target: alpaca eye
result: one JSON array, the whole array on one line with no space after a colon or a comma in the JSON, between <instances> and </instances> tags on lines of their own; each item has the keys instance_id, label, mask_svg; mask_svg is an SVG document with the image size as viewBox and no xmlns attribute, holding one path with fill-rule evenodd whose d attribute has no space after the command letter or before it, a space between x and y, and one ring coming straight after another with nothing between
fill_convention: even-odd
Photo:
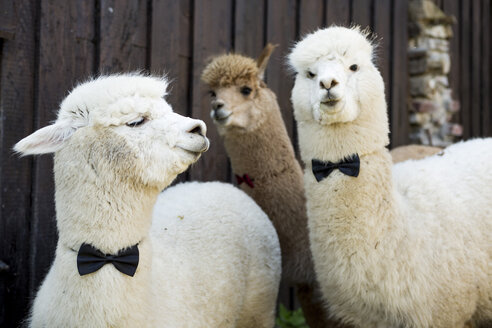
<instances>
[{"instance_id":1,"label":"alpaca eye","mask_svg":"<svg viewBox=\"0 0 492 328\"><path fill-rule=\"evenodd\" d=\"M144 117L141 117L136 120L126 123L126 125L133 128L141 125L147 121L148 120Z\"/></svg>"},{"instance_id":2,"label":"alpaca eye","mask_svg":"<svg viewBox=\"0 0 492 328\"><path fill-rule=\"evenodd\" d=\"M355 72L356 71L358 70L358 65L354 64L350 66L349 69Z\"/></svg>"},{"instance_id":3,"label":"alpaca eye","mask_svg":"<svg viewBox=\"0 0 492 328\"><path fill-rule=\"evenodd\" d=\"M212 89L210 92L209 90L209 95L213 98L217 97L216 96L216 94Z\"/></svg>"},{"instance_id":4,"label":"alpaca eye","mask_svg":"<svg viewBox=\"0 0 492 328\"><path fill-rule=\"evenodd\" d=\"M307 77L311 79L315 77L317 75L315 74L310 71L307 72Z\"/></svg>"},{"instance_id":5,"label":"alpaca eye","mask_svg":"<svg viewBox=\"0 0 492 328\"><path fill-rule=\"evenodd\" d=\"M242 87L240 90L240 91L243 95L248 96L252 91L252 89L248 87L244 86L246 87Z\"/></svg>"}]
</instances>

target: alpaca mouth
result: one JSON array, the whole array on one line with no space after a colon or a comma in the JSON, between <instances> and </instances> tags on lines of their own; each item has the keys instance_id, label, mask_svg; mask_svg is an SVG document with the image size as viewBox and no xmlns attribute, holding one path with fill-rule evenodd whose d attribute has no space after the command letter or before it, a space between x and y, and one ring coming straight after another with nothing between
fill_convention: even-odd
<instances>
[{"instance_id":1,"label":"alpaca mouth","mask_svg":"<svg viewBox=\"0 0 492 328\"><path fill-rule=\"evenodd\" d=\"M211 112L211 116L213 120L217 122L222 124L226 122L229 117L231 116L232 112L220 109L218 110L212 110Z\"/></svg>"},{"instance_id":2,"label":"alpaca mouth","mask_svg":"<svg viewBox=\"0 0 492 328\"><path fill-rule=\"evenodd\" d=\"M324 106L332 107L336 105L339 101L339 99L328 99L326 100L321 102L321 104L326 105Z\"/></svg>"},{"instance_id":3,"label":"alpaca mouth","mask_svg":"<svg viewBox=\"0 0 492 328\"><path fill-rule=\"evenodd\" d=\"M187 143L179 144L178 143L177 147L189 153L197 156L205 152L209 149L210 143L210 141L205 137L201 137L203 140L199 143L195 142L192 144Z\"/></svg>"},{"instance_id":4,"label":"alpaca mouth","mask_svg":"<svg viewBox=\"0 0 492 328\"><path fill-rule=\"evenodd\" d=\"M214 120L217 122L222 124L226 122L230 115L220 118L215 118Z\"/></svg>"}]
</instances>

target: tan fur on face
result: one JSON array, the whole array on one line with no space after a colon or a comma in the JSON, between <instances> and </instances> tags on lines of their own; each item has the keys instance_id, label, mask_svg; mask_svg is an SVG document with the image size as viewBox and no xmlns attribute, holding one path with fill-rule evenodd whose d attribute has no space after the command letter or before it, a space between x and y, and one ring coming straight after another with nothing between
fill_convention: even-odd
<instances>
[{"instance_id":1,"label":"tan fur on face","mask_svg":"<svg viewBox=\"0 0 492 328\"><path fill-rule=\"evenodd\" d=\"M229 54L227 55L223 55L216 58L206 67L202 74L202 81L209 85L211 88L226 87L234 85L249 85L250 87L256 85L259 71L258 67L253 59L235 54Z\"/></svg>"},{"instance_id":2,"label":"tan fur on face","mask_svg":"<svg viewBox=\"0 0 492 328\"><path fill-rule=\"evenodd\" d=\"M263 97L264 89L260 88L254 91L248 96L241 94L239 86L234 85L227 87L220 87L216 89L215 88L216 98L224 102L224 109L233 113L224 124L218 125L219 134L224 135L227 129L237 129L236 133L247 132L251 132L257 129L265 120L269 107L264 105Z\"/></svg>"}]
</instances>

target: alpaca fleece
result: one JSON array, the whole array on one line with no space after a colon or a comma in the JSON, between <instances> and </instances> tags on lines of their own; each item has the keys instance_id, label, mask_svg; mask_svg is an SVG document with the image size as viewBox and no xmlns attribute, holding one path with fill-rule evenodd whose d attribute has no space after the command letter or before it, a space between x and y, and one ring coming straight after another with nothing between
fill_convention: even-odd
<instances>
[{"instance_id":1,"label":"alpaca fleece","mask_svg":"<svg viewBox=\"0 0 492 328\"><path fill-rule=\"evenodd\" d=\"M440 153L443 149L439 147L428 146L422 145L405 145L407 146L402 146L394 148L390 152L392 159L393 163L397 163L405 161L410 159L414 160L418 160Z\"/></svg>"},{"instance_id":2,"label":"alpaca fleece","mask_svg":"<svg viewBox=\"0 0 492 328\"><path fill-rule=\"evenodd\" d=\"M386 146L388 142L388 125L383 80L372 62L373 46L358 28L331 27L310 34L296 45L288 58L297 75L291 96L298 126L301 155L305 165L304 181L306 192L311 246L317 277L330 310L338 317L359 327L450 327L479 326L492 319L492 163L492 139L478 139L450 146L439 156L433 156L417 161L407 161L393 166ZM311 170L311 159L335 162L356 153L362 159L358 178L348 177L337 170L318 184ZM336 102L324 103L329 95Z\"/></svg>"},{"instance_id":3,"label":"alpaca fleece","mask_svg":"<svg viewBox=\"0 0 492 328\"><path fill-rule=\"evenodd\" d=\"M254 188L242 183L241 189L250 195L268 215L277 230L281 246L283 279L296 285L298 296L307 321L311 328L321 327L325 328L338 326L336 322L329 320L322 304L319 288L316 282L311 254L309 247L305 201L301 167L295 157L294 150L287 133L275 95L262 80L263 73L274 46L268 45L256 62L250 58L235 54L217 56L204 70L202 78L217 94L212 101L212 107L216 101L224 104L218 110L226 110L232 113L225 122L214 121L224 142L234 174L241 176L247 174L253 179ZM244 85L250 87L252 91L250 95L244 95L239 92Z\"/></svg>"},{"instance_id":4,"label":"alpaca fleece","mask_svg":"<svg viewBox=\"0 0 492 328\"><path fill-rule=\"evenodd\" d=\"M152 221L152 212L160 191L170 184L177 175L187 169L208 147L205 123L175 114L164 99L167 80L136 74L99 77L75 88L61 105L57 121L52 125L39 130L17 143L15 150L24 154L55 152L55 198L59 236L54 263L36 295L29 320L29 327L272 327L280 274L280 251L277 236L268 218L248 196L234 187L223 184L185 184L171 188L161 195ZM139 263L133 278L123 274L109 263L93 273L80 277L77 270L77 251L82 243L91 244L105 254L115 254L120 250L138 243Z\"/></svg>"}]
</instances>

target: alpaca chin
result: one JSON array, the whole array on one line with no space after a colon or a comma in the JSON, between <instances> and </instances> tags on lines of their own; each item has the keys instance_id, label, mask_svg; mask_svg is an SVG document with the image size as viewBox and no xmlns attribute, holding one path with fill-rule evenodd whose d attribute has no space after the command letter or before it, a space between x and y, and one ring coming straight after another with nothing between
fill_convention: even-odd
<instances>
[{"instance_id":1,"label":"alpaca chin","mask_svg":"<svg viewBox=\"0 0 492 328\"><path fill-rule=\"evenodd\" d=\"M345 123L353 121L358 117L359 112L359 108L353 104L348 103L343 99L332 105L330 105L323 103L318 103L313 106L313 116L315 120L321 125L327 125L339 123Z\"/></svg>"}]
</instances>

